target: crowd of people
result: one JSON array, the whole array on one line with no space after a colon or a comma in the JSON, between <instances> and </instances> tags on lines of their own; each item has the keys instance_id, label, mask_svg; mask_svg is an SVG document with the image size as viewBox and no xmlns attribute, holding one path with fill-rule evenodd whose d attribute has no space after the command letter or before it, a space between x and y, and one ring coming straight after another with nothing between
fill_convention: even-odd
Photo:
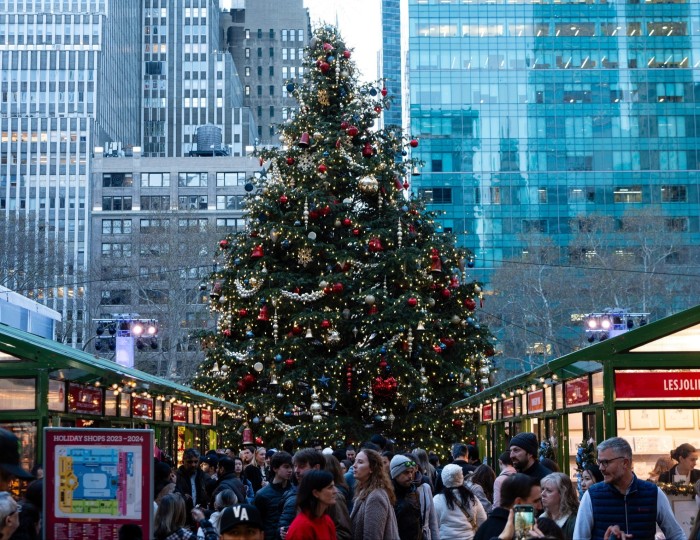
<instances>
[{"instance_id":1,"label":"crowd of people","mask_svg":"<svg viewBox=\"0 0 700 540\"><path fill-rule=\"evenodd\" d=\"M499 456L497 472L480 461L477 446L460 443L454 444L447 463L442 465L437 455L418 448L403 451L378 434L359 445L336 449L319 447L294 450L288 443L281 451L250 447L199 456L195 450L186 450L182 466L170 474L169 483L174 485L166 497L179 498L185 511L179 521L172 519L171 501L163 511L158 500L166 486L157 483L156 540L199 538L278 540L520 540L524 536L517 529L513 510L524 506L533 510L537 520L525 536L561 540L635 540L656 538L657 525L667 540L687 540L663 491L655 483L638 478L634 472L631 446L623 438L611 438L599 444L597 462L586 464L578 479L560 472L555 461L539 459L539 443L534 433L519 433L511 439L506 450ZM654 472L653 481L694 484L700 480L700 471L694 470L698 451L686 443L670 453L673 459L664 470ZM690 540L700 540L698 531L692 532Z\"/></svg>"},{"instance_id":2,"label":"crowd of people","mask_svg":"<svg viewBox=\"0 0 700 540\"><path fill-rule=\"evenodd\" d=\"M179 468L157 459L154 468L154 540L337 540L518 540L533 537L555 540L637 540L658 538L657 527L667 540L700 540L700 511L689 537L684 534L662 489L654 482L693 485L700 491L700 472L695 467L699 453L688 443L670 452L671 461L660 460L648 480L639 479L634 472L631 446L622 438L613 437L598 444L596 462L586 464L577 481L558 471L557 463L538 458L539 442L533 433L519 433L510 440L507 449L498 457L498 472L480 461L477 446L460 443L454 444L447 463L442 465L437 455L418 448L403 451L378 434L358 447L294 449L288 440L283 449L273 450L247 445L240 449L212 450L203 455L193 448L185 450ZM7 492L14 478L34 479L20 467L17 438L8 431L0 430L0 540L41 538L41 479L32 482L20 504ZM141 540L143 534L137 525L124 525L119 533L119 540ZM525 507L536 517L531 529L520 529L515 514Z\"/></svg>"}]
</instances>

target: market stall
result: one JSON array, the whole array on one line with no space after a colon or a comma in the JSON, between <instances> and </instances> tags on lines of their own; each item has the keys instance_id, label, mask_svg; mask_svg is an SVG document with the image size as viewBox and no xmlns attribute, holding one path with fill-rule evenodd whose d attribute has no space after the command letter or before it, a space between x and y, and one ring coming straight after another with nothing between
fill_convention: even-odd
<instances>
[{"instance_id":1,"label":"market stall","mask_svg":"<svg viewBox=\"0 0 700 540\"><path fill-rule=\"evenodd\" d=\"M43 454L41 433L44 427L150 428L154 430L156 447L153 452L165 452L179 461L178 453L191 446L202 451L219 446L216 425L223 414L235 414L239 406L162 378L119 365L111 361L5 325L0 323L0 426L15 432L22 444L22 466L28 470L41 461Z\"/></svg>"}]
</instances>

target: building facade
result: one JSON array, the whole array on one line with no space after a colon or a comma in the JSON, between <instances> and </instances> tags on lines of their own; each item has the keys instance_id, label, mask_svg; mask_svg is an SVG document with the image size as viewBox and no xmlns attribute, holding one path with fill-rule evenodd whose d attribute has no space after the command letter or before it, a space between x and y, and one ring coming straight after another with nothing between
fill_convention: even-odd
<instances>
[{"instance_id":1,"label":"building facade","mask_svg":"<svg viewBox=\"0 0 700 540\"><path fill-rule=\"evenodd\" d=\"M112 140L139 141L140 1L110 2L103 0L1 0L0 5L0 223L2 230L4 284L17 292L37 300L61 313L63 321L57 339L75 344L82 342L82 321L85 309L85 284L83 279L89 260L90 155L92 147ZM16 240L20 237L26 240L21 246Z\"/></svg>"},{"instance_id":2,"label":"building facade","mask_svg":"<svg viewBox=\"0 0 700 540\"><path fill-rule=\"evenodd\" d=\"M280 145L275 124L283 123L292 116L298 105L288 89L288 85L303 78L303 54L311 33L309 15L301 0L286 0L283 6L276 0L247 0L244 7L234 7L227 15L223 24L229 50L236 66L243 88L243 105L250 108L255 121L257 143L264 145Z\"/></svg>"},{"instance_id":3,"label":"building facade","mask_svg":"<svg viewBox=\"0 0 700 540\"><path fill-rule=\"evenodd\" d=\"M157 321L158 339L155 348L148 339L142 348L136 351L135 366L157 375L187 381L204 355L196 334L214 323L209 314L210 275L213 269L211 262L219 241L227 235L245 229L246 222L243 203L246 185L259 168L258 159L227 156L200 156L169 158L149 158L140 156L112 157L97 151L93 160L92 182L94 194L91 218L92 285L89 296L92 318L103 320L118 319L122 313L137 318ZM109 356L114 354L108 341L100 345L98 352Z\"/></svg>"},{"instance_id":4,"label":"building facade","mask_svg":"<svg viewBox=\"0 0 700 540\"><path fill-rule=\"evenodd\" d=\"M686 0L676 2L627 0L615 3L599 0L584 3L521 0L514 2L443 0L409 0L409 68L410 130L421 142L413 154L426 162L420 177L414 178L414 185L431 203L431 208L440 212L443 229L457 234L459 244L475 251L474 276L486 281L503 260L523 257L525 235L540 234L550 237L568 258L565 247L577 231L579 217L599 213L621 220L629 213L648 206L661 215L660 229L681 234L684 246L697 246L700 239L700 183L698 143L700 84L700 4ZM619 246L622 254L636 246Z\"/></svg>"},{"instance_id":5,"label":"building facade","mask_svg":"<svg viewBox=\"0 0 700 540\"><path fill-rule=\"evenodd\" d=\"M403 56L401 42L401 0L382 0L381 8L382 26L382 38L381 69L387 94L391 99L391 106L383 111L382 120L385 126L402 126L402 108L403 104L402 85L402 72L401 67Z\"/></svg>"},{"instance_id":6,"label":"building facade","mask_svg":"<svg viewBox=\"0 0 700 540\"><path fill-rule=\"evenodd\" d=\"M243 104L243 89L231 56L226 51L226 45L222 40L221 13L216 0L147 0L142 13L143 41L143 155L154 157L175 157L187 155L191 152L223 152L238 156L243 155L256 131L249 112ZM218 127L222 136L212 149L210 140L206 139L206 149L197 140L198 127L212 125Z\"/></svg>"}]
</instances>

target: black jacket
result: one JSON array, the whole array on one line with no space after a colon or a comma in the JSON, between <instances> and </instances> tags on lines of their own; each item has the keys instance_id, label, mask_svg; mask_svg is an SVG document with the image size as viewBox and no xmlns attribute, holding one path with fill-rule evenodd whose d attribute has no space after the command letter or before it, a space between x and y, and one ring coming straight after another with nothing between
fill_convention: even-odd
<instances>
[{"instance_id":1,"label":"black jacket","mask_svg":"<svg viewBox=\"0 0 700 540\"><path fill-rule=\"evenodd\" d=\"M510 510L501 507L497 507L492 510L487 519L478 529L473 539L474 540L487 540L498 537L502 533L506 526L509 516Z\"/></svg>"},{"instance_id":2,"label":"black jacket","mask_svg":"<svg viewBox=\"0 0 700 540\"><path fill-rule=\"evenodd\" d=\"M227 489L233 490L236 495L239 504L247 504L246 497L245 488L240 479L235 476L235 473L231 472L224 475L219 478L213 491L211 496L212 506L217 495L220 492Z\"/></svg>"},{"instance_id":3,"label":"black jacket","mask_svg":"<svg viewBox=\"0 0 700 540\"><path fill-rule=\"evenodd\" d=\"M677 465L675 465L668 471L660 474L659 477L658 482L663 483L673 483L673 478L676 473ZM700 478L700 470L696 469L690 470L690 485L694 485Z\"/></svg>"},{"instance_id":4,"label":"black jacket","mask_svg":"<svg viewBox=\"0 0 700 540\"><path fill-rule=\"evenodd\" d=\"M265 540L275 540L279 537L280 517L282 511L284 495L291 488L290 484L285 487L280 484L270 483L255 494L255 498L253 503L260 513L262 522L266 525L264 533Z\"/></svg>"},{"instance_id":5,"label":"black jacket","mask_svg":"<svg viewBox=\"0 0 700 540\"><path fill-rule=\"evenodd\" d=\"M404 488L392 480L396 497L396 502L394 507L400 540L422 540L421 510L420 503L415 486L411 485L408 489Z\"/></svg>"},{"instance_id":6,"label":"black jacket","mask_svg":"<svg viewBox=\"0 0 700 540\"><path fill-rule=\"evenodd\" d=\"M187 523L192 526L194 522L191 516L191 511L195 504L192 498L192 486L189 477L185 471L183 466L179 466L176 475L176 486L175 491L183 495L186 505L188 519ZM209 503L209 498L206 489L206 475L201 469L197 468L195 474L194 484L195 482L196 504L206 509Z\"/></svg>"}]
</instances>

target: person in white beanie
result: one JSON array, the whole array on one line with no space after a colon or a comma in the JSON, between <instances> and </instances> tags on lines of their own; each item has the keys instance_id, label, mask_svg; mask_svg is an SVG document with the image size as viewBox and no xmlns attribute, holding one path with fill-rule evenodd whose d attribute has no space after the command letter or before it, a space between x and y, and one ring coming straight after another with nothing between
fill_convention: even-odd
<instances>
[{"instance_id":1,"label":"person in white beanie","mask_svg":"<svg viewBox=\"0 0 700 540\"><path fill-rule=\"evenodd\" d=\"M488 518L481 504L471 491L464 484L464 476L461 466L453 464L448 464L443 469L441 477L444 488L442 492L434 496L434 504L440 526L440 540L471 540L479 526Z\"/></svg>"}]
</instances>

